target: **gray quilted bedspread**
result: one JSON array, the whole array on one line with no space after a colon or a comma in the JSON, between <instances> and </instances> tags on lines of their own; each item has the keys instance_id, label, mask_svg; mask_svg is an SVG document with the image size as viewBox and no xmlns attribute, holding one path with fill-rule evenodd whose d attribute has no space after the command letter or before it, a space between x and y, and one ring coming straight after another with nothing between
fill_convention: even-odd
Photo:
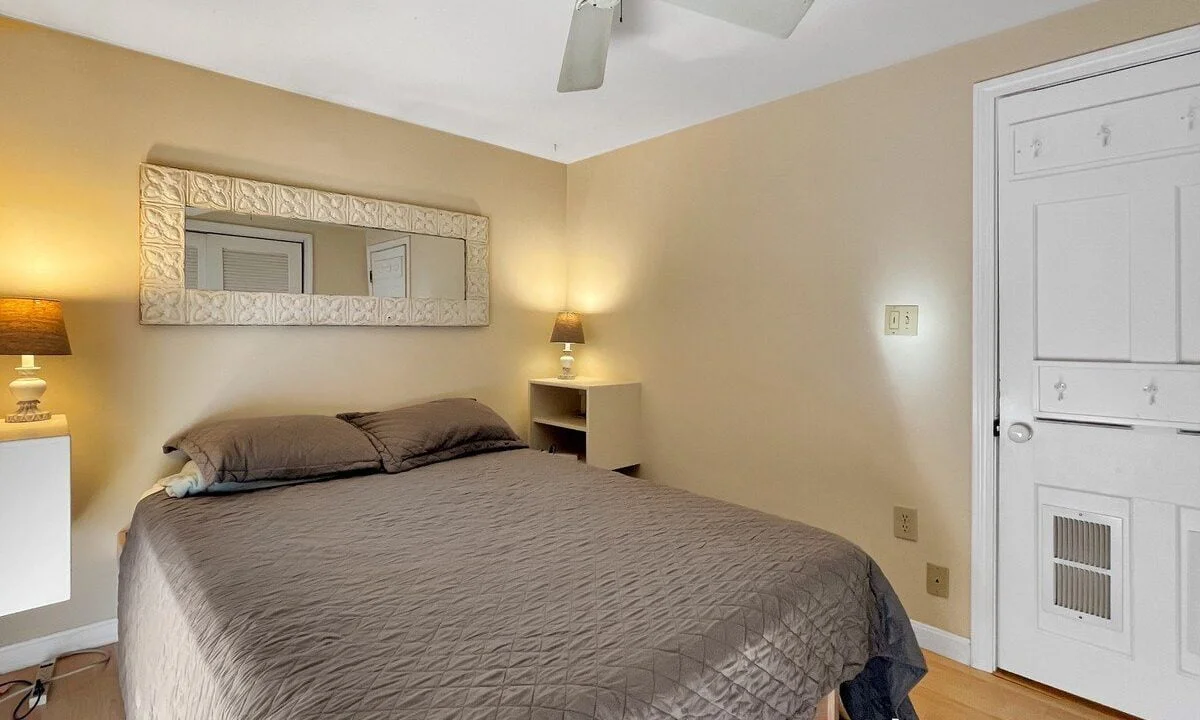
<instances>
[{"instance_id":1,"label":"gray quilted bedspread","mask_svg":"<svg viewBox=\"0 0 1200 720\"><path fill-rule=\"evenodd\" d=\"M129 720L350 719L578 720L619 718L810 719L820 698L838 686L854 719L916 718L905 696L925 671L907 617L886 580L865 552L837 536L804 525L527 450L516 450L455 460L396 475L373 475L233 495L172 499L160 493L139 503L120 565L120 679Z\"/></svg>"}]
</instances>

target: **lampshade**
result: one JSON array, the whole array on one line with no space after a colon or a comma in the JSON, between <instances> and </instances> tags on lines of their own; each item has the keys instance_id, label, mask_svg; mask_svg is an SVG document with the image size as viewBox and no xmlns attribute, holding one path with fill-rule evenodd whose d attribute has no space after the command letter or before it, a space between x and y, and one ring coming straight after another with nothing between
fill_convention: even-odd
<instances>
[{"instance_id":1,"label":"lampshade","mask_svg":"<svg viewBox=\"0 0 1200 720\"><path fill-rule=\"evenodd\" d=\"M0 355L70 355L71 350L63 318L61 304L58 300L28 298L5 298L0 298Z\"/></svg>"},{"instance_id":2,"label":"lampshade","mask_svg":"<svg viewBox=\"0 0 1200 720\"><path fill-rule=\"evenodd\" d=\"M581 344L585 343L581 314L573 312L561 312L557 314L552 334L550 341L556 343L568 343Z\"/></svg>"}]
</instances>

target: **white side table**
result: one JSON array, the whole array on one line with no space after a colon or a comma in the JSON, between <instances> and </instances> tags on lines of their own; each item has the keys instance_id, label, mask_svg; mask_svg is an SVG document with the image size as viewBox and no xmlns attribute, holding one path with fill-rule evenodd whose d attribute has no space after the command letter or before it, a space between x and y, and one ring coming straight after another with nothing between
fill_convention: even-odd
<instances>
[{"instance_id":1,"label":"white side table","mask_svg":"<svg viewBox=\"0 0 1200 720\"><path fill-rule=\"evenodd\" d=\"M640 383L581 378L570 380L545 378L530 380L530 446L535 449L576 454L589 465L612 470L634 466L641 462L640 448L641 434Z\"/></svg>"},{"instance_id":2,"label":"white side table","mask_svg":"<svg viewBox=\"0 0 1200 720\"><path fill-rule=\"evenodd\" d=\"M30 423L0 423L0 546L17 552L6 571L6 580L0 584L0 616L6 615L68 600L70 596L71 531L70 438L66 416L54 415L50 420Z\"/></svg>"}]
</instances>

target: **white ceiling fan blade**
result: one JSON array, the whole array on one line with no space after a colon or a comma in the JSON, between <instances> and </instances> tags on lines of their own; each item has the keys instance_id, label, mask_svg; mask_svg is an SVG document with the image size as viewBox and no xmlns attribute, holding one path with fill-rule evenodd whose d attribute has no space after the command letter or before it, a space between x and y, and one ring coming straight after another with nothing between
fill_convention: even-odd
<instances>
[{"instance_id":1,"label":"white ceiling fan blade","mask_svg":"<svg viewBox=\"0 0 1200 720\"><path fill-rule=\"evenodd\" d=\"M754 30L782 38L788 39L810 8L815 0L666 0L668 3Z\"/></svg>"},{"instance_id":2,"label":"white ceiling fan blade","mask_svg":"<svg viewBox=\"0 0 1200 720\"><path fill-rule=\"evenodd\" d=\"M610 44L614 14L614 7L602 8L585 1L574 13L567 40L558 87L560 93L597 89L603 84L608 52Z\"/></svg>"}]
</instances>

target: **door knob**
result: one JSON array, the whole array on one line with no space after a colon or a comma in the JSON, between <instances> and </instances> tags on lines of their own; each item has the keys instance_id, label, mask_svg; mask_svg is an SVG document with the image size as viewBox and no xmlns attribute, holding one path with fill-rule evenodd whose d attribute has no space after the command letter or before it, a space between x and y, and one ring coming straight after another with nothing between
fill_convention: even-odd
<instances>
[{"instance_id":1,"label":"door knob","mask_svg":"<svg viewBox=\"0 0 1200 720\"><path fill-rule=\"evenodd\" d=\"M1031 426L1025 423L1014 423L1009 426L1007 433L1010 440L1015 443L1024 443L1029 441L1033 434Z\"/></svg>"}]
</instances>

